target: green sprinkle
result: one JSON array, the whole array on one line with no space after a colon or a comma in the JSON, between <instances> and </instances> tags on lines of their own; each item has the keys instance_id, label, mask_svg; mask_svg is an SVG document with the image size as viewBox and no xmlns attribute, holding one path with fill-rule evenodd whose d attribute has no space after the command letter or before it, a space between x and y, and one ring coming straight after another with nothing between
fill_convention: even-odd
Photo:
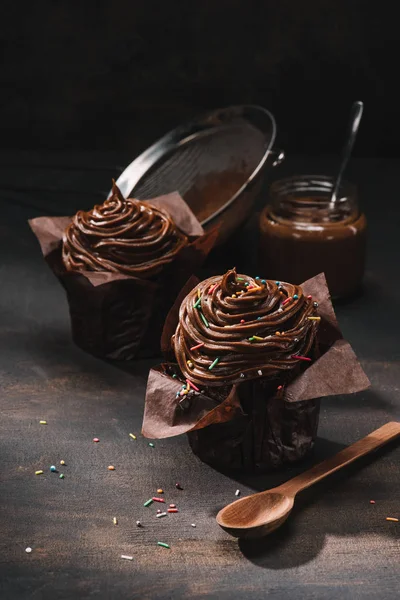
<instances>
[{"instance_id":1,"label":"green sprinkle","mask_svg":"<svg viewBox=\"0 0 400 600\"><path fill-rule=\"evenodd\" d=\"M249 342L254 341L255 337L253 336L249 338L248 337L248 341L251 341Z\"/></svg>"},{"instance_id":2,"label":"green sprinkle","mask_svg":"<svg viewBox=\"0 0 400 600\"><path fill-rule=\"evenodd\" d=\"M61 473L59 476L60 479L64 479L64 474Z\"/></svg>"},{"instance_id":3,"label":"green sprinkle","mask_svg":"<svg viewBox=\"0 0 400 600\"><path fill-rule=\"evenodd\" d=\"M172 378L176 379L174 378L177 378L177 376L178 375L174 374L173 373Z\"/></svg>"},{"instance_id":4,"label":"green sprinkle","mask_svg":"<svg viewBox=\"0 0 400 600\"><path fill-rule=\"evenodd\" d=\"M205 317L201 311L200 313L199 313L202 320L207 328L209 327L209 324L206 318Z\"/></svg>"},{"instance_id":5,"label":"green sprinkle","mask_svg":"<svg viewBox=\"0 0 400 600\"><path fill-rule=\"evenodd\" d=\"M194 308L198 308L198 307L201 303L201 297L195 302L194 307Z\"/></svg>"},{"instance_id":6,"label":"green sprinkle","mask_svg":"<svg viewBox=\"0 0 400 600\"><path fill-rule=\"evenodd\" d=\"M238 277L237 276L237 280L240 281L244 281L244 278Z\"/></svg>"},{"instance_id":7,"label":"green sprinkle","mask_svg":"<svg viewBox=\"0 0 400 600\"><path fill-rule=\"evenodd\" d=\"M168 544L161 542L157 542L158 545L162 547L170 549L170 546Z\"/></svg>"},{"instance_id":8,"label":"green sprinkle","mask_svg":"<svg viewBox=\"0 0 400 600\"><path fill-rule=\"evenodd\" d=\"M149 500L145 502L143 506L146 507L150 506L153 502L152 498L151 500L150 498Z\"/></svg>"},{"instance_id":9,"label":"green sprinkle","mask_svg":"<svg viewBox=\"0 0 400 600\"><path fill-rule=\"evenodd\" d=\"M211 364L208 368L210 370L212 370L218 363L220 359L220 358L217 357Z\"/></svg>"},{"instance_id":10,"label":"green sprinkle","mask_svg":"<svg viewBox=\"0 0 400 600\"><path fill-rule=\"evenodd\" d=\"M154 447L154 444L150 442L148 445L151 447Z\"/></svg>"}]
</instances>

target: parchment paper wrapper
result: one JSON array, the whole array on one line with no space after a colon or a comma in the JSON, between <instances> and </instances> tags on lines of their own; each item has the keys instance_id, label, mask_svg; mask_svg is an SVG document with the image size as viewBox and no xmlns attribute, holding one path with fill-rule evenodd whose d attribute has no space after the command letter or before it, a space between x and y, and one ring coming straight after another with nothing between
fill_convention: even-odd
<instances>
[{"instance_id":1,"label":"parchment paper wrapper","mask_svg":"<svg viewBox=\"0 0 400 600\"><path fill-rule=\"evenodd\" d=\"M265 470L300 460L312 449L317 433L320 401L323 397L357 392L366 389L370 384L349 343L343 339L334 313L324 275L320 274L302 284L305 295L311 294L319 304L318 313L321 318L315 345L313 363L304 362L284 378L259 378L224 388L209 388L188 394L182 403L176 396L182 386L177 365L167 363L152 369L149 375L142 432L145 437L162 438L188 433L191 448L203 461L224 469ZM197 281L193 278L185 287L168 316L163 334L162 344L164 351L171 352L168 343L177 325L177 308L185 295L196 285ZM281 384L284 389L277 389Z\"/></svg>"},{"instance_id":2,"label":"parchment paper wrapper","mask_svg":"<svg viewBox=\"0 0 400 600\"><path fill-rule=\"evenodd\" d=\"M167 210L177 225L189 238L189 243L163 271L156 279L146 280L135 277L104 272L70 272L65 269L61 255L63 234L72 217L41 217L28 221L40 244L44 258L66 291L70 311L72 335L74 342L84 350L98 357L115 360L130 360L137 357L160 356L160 337L167 314L183 285L197 268L201 266L214 244L218 233L217 229L206 234L188 206L177 192L150 200L154 205Z\"/></svg>"}]
</instances>

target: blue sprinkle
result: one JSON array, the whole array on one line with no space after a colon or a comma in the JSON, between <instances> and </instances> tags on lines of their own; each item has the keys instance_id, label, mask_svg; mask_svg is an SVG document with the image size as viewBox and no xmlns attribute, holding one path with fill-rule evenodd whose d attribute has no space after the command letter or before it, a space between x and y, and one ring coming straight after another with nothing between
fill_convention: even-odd
<instances>
[{"instance_id":1,"label":"blue sprinkle","mask_svg":"<svg viewBox=\"0 0 400 600\"><path fill-rule=\"evenodd\" d=\"M278 287L280 285L280 281L277 281L275 282Z\"/></svg>"},{"instance_id":2,"label":"blue sprinkle","mask_svg":"<svg viewBox=\"0 0 400 600\"><path fill-rule=\"evenodd\" d=\"M246 281L245 286L249 286L249 283L247 282Z\"/></svg>"},{"instance_id":3,"label":"blue sprinkle","mask_svg":"<svg viewBox=\"0 0 400 600\"><path fill-rule=\"evenodd\" d=\"M264 279L262 279L261 282L262 284L266 284L266 280Z\"/></svg>"},{"instance_id":4,"label":"blue sprinkle","mask_svg":"<svg viewBox=\"0 0 400 600\"><path fill-rule=\"evenodd\" d=\"M255 280L259 280L261 278L257 276L256 275Z\"/></svg>"},{"instance_id":5,"label":"blue sprinkle","mask_svg":"<svg viewBox=\"0 0 400 600\"><path fill-rule=\"evenodd\" d=\"M257 320L260 320L261 318L261 316L257 317Z\"/></svg>"},{"instance_id":6,"label":"blue sprinkle","mask_svg":"<svg viewBox=\"0 0 400 600\"><path fill-rule=\"evenodd\" d=\"M297 300L298 299L298 295L296 293L293 297L294 300Z\"/></svg>"},{"instance_id":7,"label":"blue sprinkle","mask_svg":"<svg viewBox=\"0 0 400 600\"><path fill-rule=\"evenodd\" d=\"M51 466L50 469L51 472L56 472L56 467L55 466Z\"/></svg>"}]
</instances>

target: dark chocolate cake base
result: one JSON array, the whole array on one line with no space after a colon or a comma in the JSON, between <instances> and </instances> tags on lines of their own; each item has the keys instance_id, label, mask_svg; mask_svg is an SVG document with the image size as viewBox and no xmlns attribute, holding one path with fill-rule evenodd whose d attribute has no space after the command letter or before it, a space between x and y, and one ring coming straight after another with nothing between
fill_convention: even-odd
<instances>
[{"instance_id":1,"label":"dark chocolate cake base","mask_svg":"<svg viewBox=\"0 0 400 600\"><path fill-rule=\"evenodd\" d=\"M266 471L301 460L312 450L317 433L320 407L319 399L300 402L285 402L282 390L277 390L277 385L261 379L242 383L238 389L241 405L245 414L225 423L211 425L188 433L189 443L194 453L203 461L217 468L229 470Z\"/></svg>"}]
</instances>

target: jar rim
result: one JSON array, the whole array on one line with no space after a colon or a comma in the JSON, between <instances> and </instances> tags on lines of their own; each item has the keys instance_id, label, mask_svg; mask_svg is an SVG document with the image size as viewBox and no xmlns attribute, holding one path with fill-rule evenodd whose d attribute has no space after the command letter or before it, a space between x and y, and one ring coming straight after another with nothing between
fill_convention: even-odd
<instances>
[{"instance_id":1,"label":"jar rim","mask_svg":"<svg viewBox=\"0 0 400 600\"><path fill-rule=\"evenodd\" d=\"M303 175L294 175L276 180L270 185L270 193L280 195L287 193L297 193L303 191L306 193L312 190L323 195L330 196L332 192L335 178L333 176L317 174L305 174ZM346 180L342 180L339 190L338 199L338 203L356 195L357 189L355 184Z\"/></svg>"}]
</instances>

